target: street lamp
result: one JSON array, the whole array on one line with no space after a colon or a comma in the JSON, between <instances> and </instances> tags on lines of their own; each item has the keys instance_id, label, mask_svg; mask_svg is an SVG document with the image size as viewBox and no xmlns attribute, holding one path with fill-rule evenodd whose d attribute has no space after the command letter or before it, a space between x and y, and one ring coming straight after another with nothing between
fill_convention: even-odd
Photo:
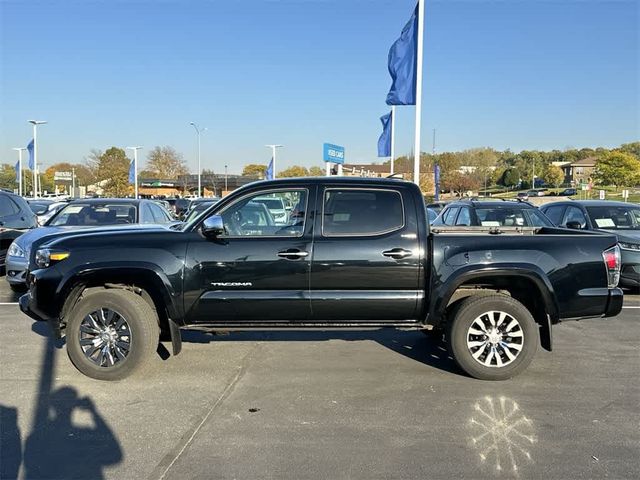
<instances>
[{"instance_id":1,"label":"street lamp","mask_svg":"<svg viewBox=\"0 0 640 480\"><path fill-rule=\"evenodd\" d=\"M228 190L227 177L227 167L226 163L224 167L225 169L225 192L229 191Z\"/></svg>"},{"instance_id":2,"label":"street lamp","mask_svg":"<svg viewBox=\"0 0 640 480\"><path fill-rule=\"evenodd\" d=\"M19 192L19 196L23 195L22 169L22 152L26 150L28 150L24 147L15 147L12 149L18 151L19 158L18 165L18 174Z\"/></svg>"},{"instance_id":3,"label":"street lamp","mask_svg":"<svg viewBox=\"0 0 640 480\"><path fill-rule=\"evenodd\" d=\"M144 147L141 146L135 146L131 147L125 147L128 149L133 150L134 154L134 198L138 200L138 168L137 151L142 148Z\"/></svg>"},{"instance_id":4,"label":"street lamp","mask_svg":"<svg viewBox=\"0 0 640 480\"><path fill-rule=\"evenodd\" d=\"M28 120L33 126L33 162L34 166L33 171L33 199L37 198L37 187L38 183L37 174L37 126L42 125L47 123L47 121L33 120Z\"/></svg>"},{"instance_id":5,"label":"street lamp","mask_svg":"<svg viewBox=\"0 0 640 480\"><path fill-rule=\"evenodd\" d=\"M198 150L198 197L201 197L201 144L200 137L201 133L203 133L207 130L206 126L204 129L200 130L200 129L195 122L189 122L194 128L197 134Z\"/></svg>"},{"instance_id":6,"label":"street lamp","mask_svg":"<svg viewBox=\"0 0 640 480\"><path fill-rule=\"evenodd\" d=\"M276 149L279 148L283 147L284 145L275 144L272 144L268 145L264 145L268 148L272 148L273 170L273 177L275 180L276 176Z\"/></svg>"}]
</instances>

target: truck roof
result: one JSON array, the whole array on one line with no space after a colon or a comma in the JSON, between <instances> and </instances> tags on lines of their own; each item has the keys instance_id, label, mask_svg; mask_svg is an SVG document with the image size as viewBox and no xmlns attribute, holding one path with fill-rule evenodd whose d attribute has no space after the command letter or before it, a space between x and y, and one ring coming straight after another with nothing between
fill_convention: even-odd
<instances>
[{"instance_id":1,"label":"truck roof","mask_svg":"<svg viewBox=\"0 0 640 480\"><path fill-rule=\"evenodd\" d=\"M407 184L413 184L413 183L405 180L394 178L382 178L360 177L332 176L329 177L323 176L321 177L303 177L281 178L270 180L264 180L253 182L249 185L254 186L262 184L285 185L293 183L309 183L314 184L333 183L356 184L388 185Z\"/></svg>"}]
</instances>

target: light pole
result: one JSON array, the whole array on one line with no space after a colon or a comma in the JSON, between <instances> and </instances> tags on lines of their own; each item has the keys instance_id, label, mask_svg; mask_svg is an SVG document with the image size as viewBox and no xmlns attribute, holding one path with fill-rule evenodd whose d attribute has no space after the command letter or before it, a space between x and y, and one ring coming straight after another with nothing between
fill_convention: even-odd
<instances>
[{"instance_id":1,"label":"light pole","mask_svg":"<svg viewBox=\"0 0 640 480\"><path fill-rule=\"evenodd\" d=\"M226 163L224 167L225 169L225 192L229 191L228 190L227 177L227 167Z\"/></svg>"},{"instance_id":2,"label":"light pole","mask_svg":"<svg viewBox=\"0 0 640 480\"><path fill-rule=\"evenodd\" d=\"M23 195L22 169L22 152L26 150L28 150L24 147L15 147L12 149L18 151L19 160L18 165L19 170L18 173L19 192L19 196Z\"/></svg>"},{"instance_id":3,"label":"light pole","mask_svg":"<svg viewBox=\"0 0 640 480\"><path fill-rule=\"evenodd\" d=\"M131 147L125 147L128 149L133 150L134 154L134 198L138 200L138 170L137 151L142 148L144 147L141 146L135 146Z\"/></svg>"},{"instance_id":4,"label":"light pole","mask_svg":"<svg viewBox=\"0 0 640 480\"><path fill-rule=\"evenodd\" d=\"M269 145L264 145L267 147L272 149L273 169L273 177L275 180L276 176L276 149L279 148L284 147L284 145L275 144L271 144Z\"/></svg>"},{"instance_id":5,"label":"light pole","mask_svg":"<svg viewBox=\"0 0 640 480\"><path fill-rule=\"evenodd\" d=\"M72 167L72 198L76 198L75 191L75 181L76 177L75 174L75 167Z\"/></svg>"},{"instance_id":6,"label":"light pole","mask_svg":"<svg viewBox=\"0 0 640 480\"><path fill-rule=\"evenodd\" d=\"M33 177L33 199L37 198L37 191L38 191L37 187L38 183L37 172L37 126L42 125L47 123L46 121L32 120L28 120L33 126L33 158L34 162Z\"/></svg>"},{"instance_id":7,"label":"light pole","mask_svg":"<svg viewBox=\"0 0 640 480\"><path fill-rule=\"evenodd\" d=\"M190 125L192 125L196 131L197 135L198 151L198 197L201 197L201 142L200 137L201 133L203 133L207 130L206 126L204 129L200 130L196 123L190 121Z\"/></svg>"}]
</instances>

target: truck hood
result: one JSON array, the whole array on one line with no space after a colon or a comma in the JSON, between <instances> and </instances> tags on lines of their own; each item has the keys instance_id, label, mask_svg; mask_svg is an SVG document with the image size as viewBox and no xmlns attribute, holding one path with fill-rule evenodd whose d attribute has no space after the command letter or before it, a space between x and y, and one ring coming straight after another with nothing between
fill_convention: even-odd
<instances>
[{"instance_id":1,"label":"truck hood","mask_svg":"<svg viewBox=\"0 0 640 480\"><path fill-rule=\"evenodd\" d=\"M17 238L15 241L25 252L29 252L34 242L42 243L72 236L91 233L114 233L122 231L137 231L160 230L167 230L164 226L148 224L133 224L129 225L121 225L94 227L70 226L63 226L41 227L31 230Z\"/></svg>"}]
</instances>

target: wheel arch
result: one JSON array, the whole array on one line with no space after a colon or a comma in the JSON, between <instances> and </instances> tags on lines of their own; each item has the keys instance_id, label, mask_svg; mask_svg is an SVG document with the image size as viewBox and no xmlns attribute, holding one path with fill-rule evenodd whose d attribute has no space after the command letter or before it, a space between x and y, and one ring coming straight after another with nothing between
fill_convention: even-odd
<instances>
[{"instance_id":1,"label":"wheel arch","mask_svg":"<svg viewBox=\"0 0 640 480\"><path fill-rule=\"evenodd\" d=\"M492 266L484 269L471 268L456 273L446 281L441 288L434 291L434 299L431 303L427 322L436 326L440 326L446 322L448 309L456 302L455 296L457 292L469 293L461 298L487 291L500 292L510 296L524 305L530 312L540 327L541 346L550 352L552 348L552 324L559 322L559 311L557 301L553 287L546 274L536 266L531 265Z\"/></svg>"},{"instance_id":2,"label":"wheel arch","mask_svg":"<svg viewBox=\"0 0 640 480\"><path fill-rule=\"evenodd\" d=\"M178 324L182 322L182 310L179 306L175 292L166 276L160 271L148 266L127 264L129 265L114 265L105 267L97 266L90 269L71 272L60 283L56 292L57 297L65 300L60 306L60 320L64 325L64 320L70 310L88 290L113 288L128 289L140 295L156 310L160 324L161 329L168 331L171 336L174 355L182 349Z\"/></svg>"}]
</instances>

